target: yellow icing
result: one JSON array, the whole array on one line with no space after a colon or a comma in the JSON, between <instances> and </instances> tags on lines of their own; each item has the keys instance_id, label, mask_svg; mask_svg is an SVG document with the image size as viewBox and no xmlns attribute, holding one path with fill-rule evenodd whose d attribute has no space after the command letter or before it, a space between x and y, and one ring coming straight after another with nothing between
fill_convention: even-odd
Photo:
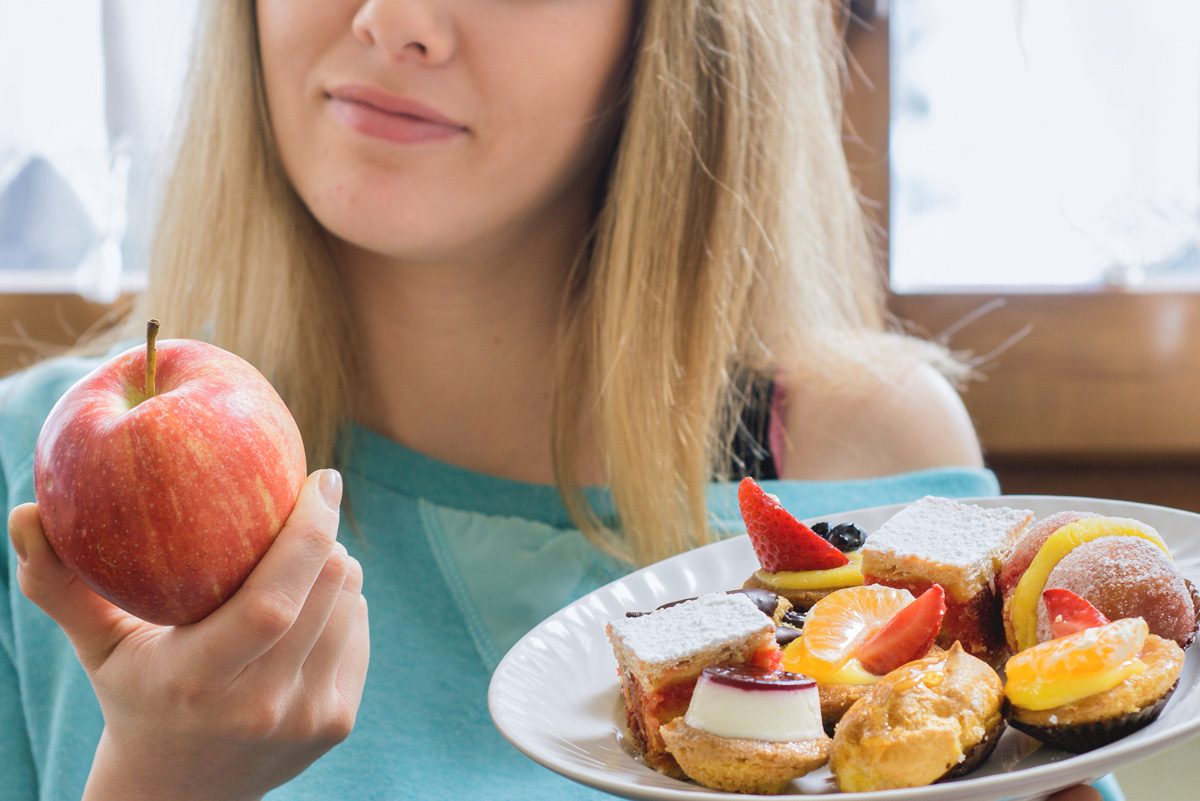
<instances>
[{"instance_id":1,"label":"yellow icing","mask_svg":"<svg viewBox=\"0 0 1200 801\"><path fill-rule=\"evenodd\" d=\"M1132 536L1146 539L1159 547L1170 557L1168 546L1153 529L1135 520L1111 517L1096 517L1075 521L1060 528L1046 540L1016 586L1010 602L1010 615L1018 652L1037 645L1038 604L1050 574L1060 561L1073 549L1087 542L1107 536Z\"/></svg>"},{"instance_id":2,"label":"yellow icing","mask_svg":"<svg viewBox=\"0 0 1200 801\"><path fill-rule=\"evenodd\" d=\"M1005 667L1006 680L1005 693L1012 703L1025 709L1040 711L1070 704L1111 689L1129 677L1144 671L1147 666L1138 658L1148 634L1148 627L1142 618L1129 618L1043 643L1010 657Z\"/></svg>"},{"instance_id":3,"label":"yellow icing","mask_svg":"<svg viewBox=\"0 0 1200 801\"><path fill-rule=\"evenodd\" d=\"M853 551L846 554L849 563L836 568L821 570L769 572L761 570L756 572L756 578L767 586L787 590L819 590L844 588L863 584L863 576L861 568L861 551Z\"/></svg>"},{"instance_id":4,"label":"yellow icing","mask_svg":"<svg viewBox=\"0 0 1200 801\"><path fill-rule=\"evenodd\" d=\"M871 673L861 666L857 658L852 656L833 664L814 657L800 645L802 637L790 643L785 649L782 665L784 670L805 675L823 684L864 685L877 683L881 677Z\"/></svg>"},{"instance_id":5,"label":"yellow icing","mask_svg":"<svg viewBox=\"0 0 1200 801\"><path fill-rule=\"evenodd\" d=\"M1113 669L1077 679L1042 682L1016 682L1010 679L1005 689L1006 695L1013 704L1029 710L1040 711L1066 705L1111 689L1130 676L1145 671L1146 665L1139 659L1133 659Z\"/></svg>"}]
</instances>

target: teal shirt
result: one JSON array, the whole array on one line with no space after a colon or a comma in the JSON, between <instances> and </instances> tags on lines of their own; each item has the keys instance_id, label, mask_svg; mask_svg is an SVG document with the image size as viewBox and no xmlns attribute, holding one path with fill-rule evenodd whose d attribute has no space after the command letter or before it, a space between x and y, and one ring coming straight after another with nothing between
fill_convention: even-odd
<instances>
[{"instance_id":1,"label":"teal shirt","mask_svg":"<svg viewBox=\"0 0 1200 801\"><path fill-rule=\"evenodd\" d=\"M509 646L551 612L623 574L625 567L601 555L575 530L553 487L511 481L468 471L428 458L359 426L353 430L345 479L350 516L344 508L339 538L364 567L364 592L371 604L371 662L356 727L350 737L294 780L268 795L271 801L350 799L519 799L529 801L611 797L568 781L526 759L500 737L487 716L486 693L490 673ZM97 701L68 641L55 624L21 594L15 580L15 557L6 538L0 563L0 799L58 801L80 798L103 724ZM8 508L34 499L31 458L41 423L60 394L102 360L97 358L66 358L46 362L0 382L0 477ZM996 494L996 478L987 470L941 469L868 480L840 482L768 482L769 489L800 517L910 500L929 494L959 497ZM717 520L737 523L735 485L714 485L709 503Z\"/></svg>"}]
</instances>

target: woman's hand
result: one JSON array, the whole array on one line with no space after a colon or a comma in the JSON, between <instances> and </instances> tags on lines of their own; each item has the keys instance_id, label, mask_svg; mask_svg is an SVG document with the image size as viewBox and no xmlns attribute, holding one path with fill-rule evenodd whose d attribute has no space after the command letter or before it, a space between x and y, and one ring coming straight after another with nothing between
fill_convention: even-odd
<instances>
[{"instance_id":1,"label":"woman's hand","mask_svg":"<svg viewBox=\"0 0 1200 801\"><path fill-rule=\"evenodd\" d=\"M295 776L350 733L360 703L369 655L367 606L362 594L362 568L336 540L342 487L339 473L324 469L308 477L286 526L242 587L227 602L202 621L189 626L161 627L133 617L93 593L60 562L44 538L35 503L18 506L9 517L10 532L19 558L18 577L22 592L58 623L70 639L99 699L105 724L85 793L85 799L254 800Z\"/></svg>"}]
</instances>

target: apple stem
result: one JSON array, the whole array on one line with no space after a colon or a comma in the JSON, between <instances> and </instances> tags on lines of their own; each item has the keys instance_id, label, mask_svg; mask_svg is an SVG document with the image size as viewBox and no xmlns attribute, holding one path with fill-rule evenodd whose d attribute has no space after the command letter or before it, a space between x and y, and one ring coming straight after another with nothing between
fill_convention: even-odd
<instances>
[{"instance_id":1,"label":"apple stem","mask_svg":"<svg viewBox=\"0 0 1200 801\"><path fill-rule=\"evenodd\" d=\"M145 391L147 400L155 395L156 350L155 345L160 325L158 319L150 318L147 323L147 347Z\"/></svg>"}]
</instances>

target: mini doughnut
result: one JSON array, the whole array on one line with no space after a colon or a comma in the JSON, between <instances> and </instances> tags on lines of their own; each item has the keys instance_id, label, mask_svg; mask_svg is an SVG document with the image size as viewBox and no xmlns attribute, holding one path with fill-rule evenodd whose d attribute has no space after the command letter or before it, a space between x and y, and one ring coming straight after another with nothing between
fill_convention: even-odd
<instances>
[{"instance_id":1,"label":"mini doughnut","mask_svg":"<svg viewBox=\"0 0 1200 801\"><path fill-rule=\"evenodd\" d=\"M1195 638L1199 611L1192 589L1162 550L1149 541L1134 537L1104 537L1076 547L1062 559L1049 575L1046 588L1065 588L1085 598L1110 620L1132 617L1144 617L1152 634L1175 641L1180 647L1187 647ZM1044 602L1038 602L1038 641L1050 640L1050 629Z\"/></svg>"}]
</instances>

